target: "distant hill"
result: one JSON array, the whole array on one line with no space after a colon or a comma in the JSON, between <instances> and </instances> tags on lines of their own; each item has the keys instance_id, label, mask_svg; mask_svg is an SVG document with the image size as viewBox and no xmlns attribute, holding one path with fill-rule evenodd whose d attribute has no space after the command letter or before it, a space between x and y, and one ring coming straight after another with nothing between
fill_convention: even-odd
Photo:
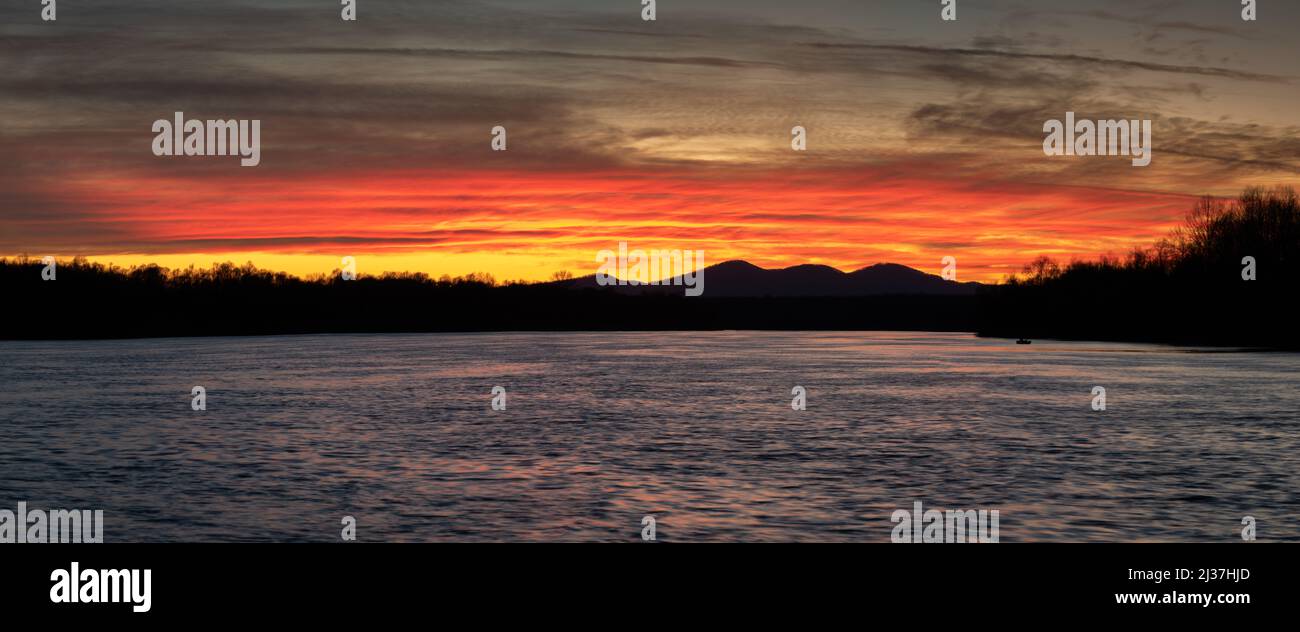
<instances>
[{"instance_id":1,"label":"distant hill","mask_svg":"<svg viewBox=\"0 0 1300 632\"><path fill-rule=\"evenodd\" d=\"M713 297L849 297L897 295L973 296L982 285L978 283L948 281L937 275L930 274L899 264L878 264L847 273L825 265L806 264L780 269L765 269L741 260L733 260L706 267L704 271L704 296ZM660 286L618 285L605 287L624 293L637 293L667 291L680 292L680 287ZM553 282L554 284L579 289L599 287L594 274L570 280Z\"/></svg>"}]
</instances>

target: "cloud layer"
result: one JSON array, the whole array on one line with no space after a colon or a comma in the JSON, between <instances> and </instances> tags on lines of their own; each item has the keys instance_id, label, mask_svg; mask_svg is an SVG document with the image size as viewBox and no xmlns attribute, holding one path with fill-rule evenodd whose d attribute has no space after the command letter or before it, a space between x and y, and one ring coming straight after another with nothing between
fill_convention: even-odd
<instances>
[{"instance_id":1,"label":"cloud layer","mask_svg":"<svg viewBox=\"0 0 1300 632\"><path fill-rule=\"evenodd\" d=\"M1300 22L1300 9L1280 5L1250 24L1219 2L1099 2L1082 12L1070 1L964 3L954 24L913 2L804 1L798 11L765 2L660 3L658 22L641 22L638 3L414 1L359 4L359 21L341 22L336 4L325 0L233 3L129 1L120 3L61 3L58 22L41 23L38 5L0 8L0 221L0 254L93 255L124 262L248 254L302 257L301 273L328 257L363 254L436 273L488 266L500 276L538 278L557 268L588 272L594 252L622 239L649 247L704 248L714 261L738 256L766 266L819 261L847 269L885 260L936 270L942 256L957 255L967 278L992 279L1043 253L1069 258L1124 250L1168 230L1201 194L1231 195L1250 184L1296 184L1300 166L1299 57L1291 26ZM1042 155L1042 124L1068 111L1085 118L1151 118L1155 128L1154 162L1142 170L1119 158L1050 158ZM248 169L229 158L158 158L150 152L152 122L178 111L198 119L262 119L262 165ZM489 129L506 126L510 150L491 152ZM809 151L790 151L790 128L807 127Z\"/></svg>"}]
</instances>

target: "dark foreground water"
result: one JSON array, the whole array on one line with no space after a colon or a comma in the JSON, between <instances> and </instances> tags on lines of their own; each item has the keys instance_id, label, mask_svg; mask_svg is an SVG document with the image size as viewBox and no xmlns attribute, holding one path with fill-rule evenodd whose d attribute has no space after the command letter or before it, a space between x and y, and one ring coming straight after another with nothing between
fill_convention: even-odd
<instances>
[{"instance_id":1,"label":"dark foreground water","mask_svg":"<svg viewBox=\"0 0 1300 632\"><path fill-rule=\"evenodd\" d=\"M356 516L360 541L640 540L642 516L655 516L659 541L766 540L890 541L892 511L923 501L926 508L1000 510L1000 540L1179 540L1238 541L1243 516L1255 516L1259 540L1300 540L1300 354L1213 352L1145 345L1038 341L1029 347L957 334L871 333L668 332L654 333L360 335L71 342L0 342L0 507L103 509L106 541L339 541L342 516ZM207 389L207 411L191 411L191 387ZM790 409L795 384L809 392L806 411ZM490 410L495 385L507 388L507 410ZM1107 411L1092 411L1093 386L1106 388Z\"/></svg>"}]
</instances>

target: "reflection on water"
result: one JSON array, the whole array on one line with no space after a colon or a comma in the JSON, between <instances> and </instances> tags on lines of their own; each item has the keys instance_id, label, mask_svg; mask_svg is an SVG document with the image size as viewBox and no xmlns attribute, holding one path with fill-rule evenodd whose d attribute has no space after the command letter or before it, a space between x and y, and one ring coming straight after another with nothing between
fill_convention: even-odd
<instances>
[{"instance_id":1,"label":"reflection on water","mask_svg":"<svg viewBox=\"0 0 1300 632\"><path fill-rule=\"evenodd\" d=\"M1294 516L1300 479L1300 355L1264 353L1190 353L1185 349L1142 345L1038 341L1028 346L958 334L888 333L660 332L650 333L367 335L70 342L0 342L0 507L104 509L106 541L338 540L342 515L356 515L361 540L640 540L642 516L655 515L658 540L782 540L889 541L891 512L919 500L937 509L999 509L1001 540L1235 540L1244 515L1256 516L1260 540L1300 539ZM509 391L507 411L490 410L491 388L499 383ZM190 411L190 388L207 388L207 411ZM808 410L792 411L792 386L807 387ZM1107 388L1107 411L1091 411L1093 385Z\"/></svg>"}]
</instances>

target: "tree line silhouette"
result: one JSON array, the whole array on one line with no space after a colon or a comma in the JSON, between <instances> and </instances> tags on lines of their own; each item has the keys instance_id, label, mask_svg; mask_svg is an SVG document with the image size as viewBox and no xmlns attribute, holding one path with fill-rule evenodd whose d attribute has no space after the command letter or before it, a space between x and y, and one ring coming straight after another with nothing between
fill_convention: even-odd
<instances>
[{"instance_id":1,"label":"tree line silhouette","mask_svg":"<svg viewBox=\"0 0 1300 632\"><path fill-rule=\"evenodd\" d=\"M913 296L729 298L687 297L655 287L640 293L574 286L570 275L561 273L544 283L498 282L489 274L434 278L422 273L388 273L343 281L340 271L304 278L226 262L203 268L166 269L153 264L126 268L74 259L56 264L54 281L43 281L41 259L0 259L0 288L10 309L0 310L0 339L54 339L242 335L464 331L562 331L759 329L778 330L864 330L868 329L970 331L974 329L974 296Z\"/></svg>"},{"instance_id":2,"label":"tree line silhouette","mask_svg":"<svg viewBox=\"0 0 1300 632\"><path fill-rule=\"evenodd\" d=\"M1293 311L1300 265L1300 205L1292 188L1249 188L1233 201L1204 197L1191 209L1183 226L1149 247L1135 249L1123 257L1106 256L1094 261L1075 261L1065 265L1041 256L1002 283L986 287L979 293L978 333L985 336L1143 341L1198 345L1224 345L1300 349ZM1250 259L1254 262L1254 280L1246 280Z\"/></svg>"}]
</instances>

